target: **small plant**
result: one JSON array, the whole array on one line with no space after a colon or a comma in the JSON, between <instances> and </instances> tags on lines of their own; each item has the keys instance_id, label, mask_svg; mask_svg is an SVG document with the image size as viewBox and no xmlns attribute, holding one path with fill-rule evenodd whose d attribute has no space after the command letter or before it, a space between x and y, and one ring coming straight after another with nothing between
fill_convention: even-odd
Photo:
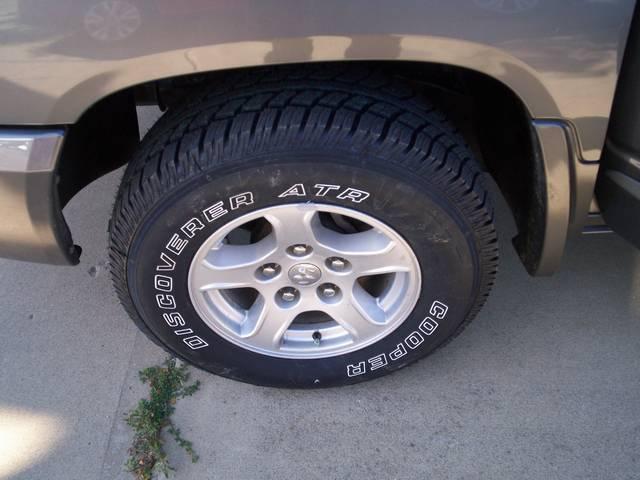
<instances>
[{"instance_id":1,"label":"small plant","mask_svg":"<svg viewBox=\"0 0 640 480\"><path fill-rule=\"evenodd\" d=\"M129 451L130 456L126 464L128 471L132 472L138 480L151 480L154 473L163 473L167 478L173 469L168 461L161 434L164 429L173 436L178 445L185 449L194 464L198 459L191 442L184 439L172 421L171 416L175 409L174 405L178 399L191 395L199 389L199 381L187 386L189 375L186 365L176 366L176 358L169 358L160 366L149 367L139 372L140 380L150 386L150 398L140 400L136 408L127 415L126 422L134 431L134 439Z\"/></svg>"}]
</instances>

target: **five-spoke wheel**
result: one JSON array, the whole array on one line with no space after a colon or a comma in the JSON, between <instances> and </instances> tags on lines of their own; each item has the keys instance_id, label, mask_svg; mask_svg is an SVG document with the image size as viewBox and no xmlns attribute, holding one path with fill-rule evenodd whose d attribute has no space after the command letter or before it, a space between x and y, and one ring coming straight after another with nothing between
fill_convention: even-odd
<instances>
[{"instance_id":1,"label":"five-spoke wheel","mask_svg":"<svg viewBox=\"0 0 640 480\"><path fill-rule=\"evenodd\" d=\"M205 241L194 257L189 274L189 285L191 298L199 314L216 333L245 348L268 355L291 358L316 358L342 354L361 348L384 337L395 329L413 309L420 291L420 271L416 257L408 245L395 231L371 216L346 208L313 203L295 203L266 208L244 215L217 231Z\"/></svg>"}]
</instances>

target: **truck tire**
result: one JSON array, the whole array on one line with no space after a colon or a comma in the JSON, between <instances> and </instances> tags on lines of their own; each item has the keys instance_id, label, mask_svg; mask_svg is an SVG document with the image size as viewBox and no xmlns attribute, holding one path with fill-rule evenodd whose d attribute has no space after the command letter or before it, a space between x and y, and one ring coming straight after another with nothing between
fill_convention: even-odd
<instances>
[{"instance_id":1,"label":"truck tire","mask_svg":"<svg viewBox=\"0 0 640 480\"><path fill-rule=\"evenodd\" d=\"M364 69L307 67L237 74L225 83L201 91L164 116L152 129L125 171L110 224L110 256L114 285L122 304L139 327L155 342L187 362L216 374L254 384L283 387L322 387L343 385L376 378L416 361L457 335L482 307L495 278L498 253L493 211L481 170L459 134L443 116L413 91L412 87L381 72Z\"/></svg>"}]
</instances>

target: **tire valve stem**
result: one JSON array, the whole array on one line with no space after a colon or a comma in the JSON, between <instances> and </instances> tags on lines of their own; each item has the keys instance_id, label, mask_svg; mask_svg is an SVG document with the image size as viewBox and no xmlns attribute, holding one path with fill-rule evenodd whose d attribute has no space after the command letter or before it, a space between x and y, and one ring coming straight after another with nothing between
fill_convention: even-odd
<instances>
[{"instance_id":1,"label":"tire valve stem","mask_svg":"<svg viewBox=\"0 0 640 480\"><path fill-rule=\"evenodd\" d=\"M314 343L319 346L321 341L321 334L319 331L315 331L312 336Z\"/></svg>"}]
</instances>

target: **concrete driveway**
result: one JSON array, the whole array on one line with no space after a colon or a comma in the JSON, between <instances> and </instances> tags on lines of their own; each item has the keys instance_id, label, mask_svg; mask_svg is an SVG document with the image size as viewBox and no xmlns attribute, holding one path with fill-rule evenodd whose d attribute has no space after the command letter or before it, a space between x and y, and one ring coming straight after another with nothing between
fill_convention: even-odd
<instances>
[{"instance_id":1,"label":"concrete driveway","mask_svg":"<svg viewBox=\"0 0 640 480\"><path fill-rule=\"evenodd\" d=\"M194 465L172 442L169 446L178 479L426 479L640 479L640 254L614 235L572 239L560 274L548 279L529 279L509 245L514 229L504 207L500 209L502 256L497 284L485 308L463 335L428 359L383 379L351 387L313 391L290 391L255 387L193 371L203 386L195 396L178 402L175 418L185 437L192 440L201 460ZM136 377L139 369L162 361L166 355L135 329L112 293L106 262L106 225L121 172L115 172L84 189L65 210L77 242L85 249L79 267L59 268L0 260L0 479L131 479L123 468L131 433L122 418L146 392Z\"/></svg>"}]
</instances>

